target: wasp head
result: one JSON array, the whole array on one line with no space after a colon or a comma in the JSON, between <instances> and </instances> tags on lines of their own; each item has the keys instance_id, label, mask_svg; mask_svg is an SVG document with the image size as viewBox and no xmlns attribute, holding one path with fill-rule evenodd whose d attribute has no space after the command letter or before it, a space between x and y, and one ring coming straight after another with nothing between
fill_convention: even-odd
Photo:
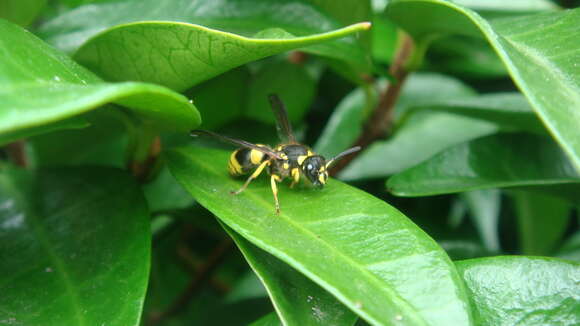
<instances>
[{"instance_id":1,"label":"wasp head","mask_svg":"<svg viewBox=\"0 0 580 326\"><path fill-rule=\"evenodd\" d=\"M326 161L323 156L318 155L314 155L306 158L301 166L302 171L305 175L315 187L322 188L325 184L328 178L328 172L326 168Z\"/></svg>"}]
</instances>

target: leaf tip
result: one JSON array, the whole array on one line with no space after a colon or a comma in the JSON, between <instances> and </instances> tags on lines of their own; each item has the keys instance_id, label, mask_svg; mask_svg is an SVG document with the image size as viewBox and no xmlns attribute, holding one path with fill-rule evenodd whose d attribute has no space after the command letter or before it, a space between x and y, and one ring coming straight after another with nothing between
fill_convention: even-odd
<instances>
[{"instance_id":1,"label":"leaf tip","mask_svg":"<svg viewBox=\"0 0 580 326\"><path fill-rule=\"evenodd\" d=\"M361 22L360 25L364 30L368 30L372 27L372 23L370 22Z\"/></svg>"}]
</instances>

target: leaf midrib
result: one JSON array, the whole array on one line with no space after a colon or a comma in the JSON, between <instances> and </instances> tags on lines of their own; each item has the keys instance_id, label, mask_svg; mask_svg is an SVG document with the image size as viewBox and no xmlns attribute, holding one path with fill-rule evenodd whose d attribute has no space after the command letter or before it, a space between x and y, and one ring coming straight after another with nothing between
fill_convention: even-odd
<instances>
[{"instance_id":1,"label":"leaf midrib","mask_svg":"<svg viewBox=\"0 0 580 326\"><path fill-rule=\"evenodd\" d=\"M276 218L284 218L287 224L291 225L297 230L304 234L308 238L325 246L330 252L335 254L359 269L361 273L365 275L376 284L378 288L385 292L391 300L393 302L399 301L398 306L411 311L425 324L423 317L411 304L394 292L391 287L381 279L367 269L362 265L343 253L337 250L326 241L318 237L311 231L303 227L299 224L295 222L285 213L281 212ZM307 269L300 263L291 257L287 256L281 252L278 253L260 240L251 236L247 236L256 242L262 244L261 248L277 257L280 256L285 257L287 261L292 261L296 266L300 266L303 273L309 275L311 279L317 280L317 283L326 285L325 288L331 288L330 292L334 294L353 309L355 305L348 300L332 286ZM274 207L269 204L270 202L259 196L253 192L250 191L245 193L256 200L264 207L274 212ZM196 160L194 156L186 153L182 152L199 165L219 176L219 172L215 167L200 160ZM239 185L231 180L227 179L228 184ZM364 311L357 309L361 313L368 316L368 314ZM368 318L377 322L374 318ZM396 298L396 300L391 299Z\"/></svg>"},{"instance_id":2,"label":"leaf midrib","mask_svg":"<svg viewBox=\"0 0 580 326\"><path fill-rule=\"evenodd\" d=\"M26 220L30 222L29 225L39 242L41 246L47 254L47 256L54 266L53 270L55 274L59 275L67 293L66 297L69 299L75 317L78 322L78 325L87 325L85 320L82 316L78 293L75 291L70 273L67 269L66 265L50 245L50 241L39 220L36 210L30 209L20 192L13 188L12 194L22 203L22 207L26 207L25 212L27 217Z\"/></svg>"}]
</instances>

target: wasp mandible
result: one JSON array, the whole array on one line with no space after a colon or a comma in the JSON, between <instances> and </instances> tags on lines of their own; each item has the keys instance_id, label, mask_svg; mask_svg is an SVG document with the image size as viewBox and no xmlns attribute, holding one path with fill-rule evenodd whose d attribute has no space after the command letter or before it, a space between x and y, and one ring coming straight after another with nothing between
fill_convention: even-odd
<instances>
[{"instance_id":1,"label":"wasp mandible","mask_svg":"<svg viewBox=\"0 0 580 326\"><path fill-rule=\"evenodd\" d=\"M231 193L238 195L247 188L251 181L258 177L266 168L269 175L276 208L276 215L280 212L277 184L287 178L292 178L290 189L299 182L303 174L316 188L321 188L326 184L328 177L328 168L340 158L360 150L359 146L348 149L328 160L312 151L308 146L298 143L295 138L283 103L278 96L273 94L268 96L276 121L277 130L282 143L273 148L263 144L255 144L221 135L207 130L191 130L191 136L205 135L239 146L230 156L228 167L230 175L237 176L251 174L240 189Z\"/></svg>"}]
</instances>

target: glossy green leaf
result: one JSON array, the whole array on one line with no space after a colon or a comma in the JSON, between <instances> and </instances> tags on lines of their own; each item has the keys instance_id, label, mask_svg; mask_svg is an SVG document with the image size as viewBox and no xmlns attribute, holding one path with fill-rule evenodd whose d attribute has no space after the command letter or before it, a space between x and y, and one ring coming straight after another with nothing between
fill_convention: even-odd
<instances>
[{"instance_id":1,"label":"glossy green leaf","mask_svg":"<svg viewBox=\"0 0 580 326\"><path fill-rule=\"evenodd\" d=\"M578 231L568 238L564 243L558 250L556 253L556 256L563 259L572 260L576 262L580 263L580 231Z\"/></svg>"},{"instance_id":2,"label":"glossy green leaf","mask_svg":"<svg viewBox=\"0 0 580 326\"><path fill-rule=\"evenodd\" d=\"M341 179L350 180L373 178L380 178L400 172L425 160L445 149L456 144L497 132L499 128L495 124L480 120L443 112L424 112L413 115L389 140L378 142L372 145L358 158L349 165L340 175Z\"/></svg>"},{"instance_id":3,"label":"glossy green leaf","mask_svg":"<svg viewBox=\"0 0 580 326\"><path fill-rule=\"evenodd\" d=\"M402 196L424 196L481 189L519 186L563 184L580 182L580 177L562 150L553 142L547 138L530 134L500 134L485 137L457 145L447 149L427 160L392 177L388 180L387 187L395 194Z\"/></svg>"},{"instance_id":4,"label":"glossy green leaf","mask_svg":"<svg viewBox=\"0 0 580 326\"><path fill-rule=\"evenodd\" d=\"M328 155L333 155L340 152L352 145L362 131L362 126L369 112L365 112L366 104L366 94L362 88L358 88L346 96L338 105L314 147L317 152ZM397 116L408 110L410 106L424 104L437 99L441 100L449 97L456 98L470 97L474 94L473 90L456 79L448 76L430 73L418 73L410 76L402 91L395 110ZM378 101L376 92L371 93L374 102ZM380 89L386 86L383 81L376 86ZM361 157L367 157L364 153ZM348 175L348 171L344 175Z\"/></svg>"},{"instance_id":5,"label":"glossy green leaf","mask_svg":"<svg viewBox=\"0 0 580 326\"><path fill-rule=\"evenodd\" d=\"M453 1L459 5L467 7L480 13L486 15L496 15L503 14L508 15L523 14L527 14L544 11L556 10L558 7L553 1L545 0L521 0L508 2L501 0L456 0Z\"/></svg>"},{"instance_id":6,"label":"glossy green leaf","mask_svg":"<svg viewBox=\"0 0 580 326\"><path fill-rule=\"evenodd\" d=\"M468 289L474 310L476 325L578 325L580 318L580 265L555 259L511 256L465 260L456 263Z\"/></svg>"},{"instance_id":7,"label":"glossy green leaf","mask_svg":"<svg viewBox=\"0 0 580 326\"><path fill-rule=\"evenodd\" d=\"M262 281L268 292L281 320L283 320L285 325L337 325L352 326L356 321L358 317L318 285L285 263L263 250L257 247L228 227L223 225L227 232L234 240L249 264Z\"/></svg>"},{"instance_id":8,"label":"glossy green leaf","mask_svg":"<svg viewBox=\"0 0 580 326\"><path fill-rule=\"evenodd\" d=\"M0 2L0 19L5 19L19 25L28 26L38 15L46 4L46 0L4 0Z\"/></svg>"},{"instance_id":9,"label":"glossy green leaf","mask_svg":"<svg viewBox=\"0 0 580 326\"><path fill-rule=\"evenodd\" d=\"M153 0L121 0L112 2L105 1L87 6L83 6L61 15L42 25L39 32L42 37L52 44L66 52L73 52L90 38L107 29L116 25L142 21L158 21L192 23L250 38L267 29L282 29L295 36L304 36L326 32L347 25L363 21L366 0L349 1L344 6L325 0L198 0L193 3L188 0L176 0L165 2ZM320 52L331 57L340 56L347 60L365 64L365 55L355 39L344 39L311 48L307 51Z\"/></svg>"},{"instance_id":10,"label":"glossy green leaf","mask_svg":"<svg viewBox=\"0 0 580 326\"><path fill-rule=\"evenodd\" d=\"M512 78L527 98L540 118L569 156L576 168L580 170L580 139L577 132L580 128L580 111L575 108L580 107L580 71L577 66L580 43L580 8L566 11L557 11L522 17L507 18L495 20L491 23L485 20L473 11L446 1L430 0L396 0L390 2L387 11L388 16L411 34L420 42L425 42L436 35L458 34L485 38L496 51L506 66Z\"/></svg>"},{"instance_id":11,"label":"glossy green leaf","mask_svg":"<svg viewBox=\"0 0 580 326\"><path fill-rule=\"evenodd\" d=\"M571 207L569 203L559 198L531 192L521 191L513 191L513 196L515 212L518 220L520 249L523 254L528 255L541 255L546 256L551 254L562 237L568 225L570 215Z\"/></svg>"},{"instance_id":12,"label":"glossy green leaf","mask_svg":"<svg viewBox=\"0 0 580 326\"><path fill-rule=\"evenodd\" d=\"M168 159L170 170L198 202L214 213L223 222L250 242L293 267L318 284L352 310L374 325L388 325L401 323L442 325L470 323L470 317L462 286L448 257L427 235L393 207L361 191L333 180L321 191L307 188L288 189L287 185L278 186L282 213L276 216L269 182L264 177L254 181L244 193L237 196L231 195L230 191L239 188L243 183L228 176L226 167L230 152L191 147L169 152Z\"/></svg>"},{"instance_id":13,"label":"glossy green leaf","mask_svg":"<svg viewBox=\"0 0 580 326\"><path fill-rule=\"evenodd\" d=\"M501 205L501 193L496 189L489 189L485 190L479 190L462 193L461 198L466 202L470 212L470 216L474 224L477 229L486 249L490 252L496 252L500 251L499 232L498 224Z\"/></svg>"},{"instance_id":14,"label":"glossy green leaf","mask_svg":"<svg viewBox=\"0 0 580 326\"><path fill-rule=\"evenodd\" d=\"M308 108L311 106L316 92L317 76L309 72L307 66L277 60L276 61L267 63L260 67L259 71L254 75L248 87L246 97L245 116L265 123L274 124L274 119L268 98L269 94L277 94L281 99L286 107L290 121L295 123L301 121Z\"/></svg>"},{"instance_id":15,"label":"glossy green leaf","mask_svg":"<svg viewBox=\"0 0 580 326\"><path fill-rule=\"evenodd\" d=\"M216 129L238 118L242 115L245 108L245 100L248 86L251 76L246 67L244 66L231 70L196 86L190 89L185 93L187 97L192 98L203 118L202 129Z\"/></svg>"},{"instance_id":16,"label":"glossy green leaf","mask_svg":"<svg viewBox=\"0 0 580 326\"><path fill-rule=\"evenodd\" d=\"M174 22L138 22L112 27L92 38L77 51L74 58L105 79L118 81L135 80L151 82L182 91L199 83L246 63L293 49L300 48L341 38L370 28L370 23L361 23L328 32L300 37L296 37L281 29L268 29L251 38L198 25ZM335 49L341 52L328 52L346 60L343 49Z\"/></svg>"},{"instance_id":17,"label":"glossy green leaf","mask_svg":"<svg viewBox=\"0 0 580 326\"><path fill-rule=\"evenodd\" d=\"M433 101L433 103L419 104L407 113L407 116L411 115L417 110L428 110L448 112L492 122L500 126L502 130L509 131L528 131L541 134L545 134L546 130L544 126L535 114L524 96L518 93L495 93L491 94L486 94L474 97L457 99L452 98ZM403 121L407 117L402 117Z\"/></svg>"},{"instance_id":18,"label":"glossy green leaf","mask_svg":"<svg viewBox=\"0 0 580 326\"><path fill-rule=\"evenodd\" d=\"M452 260L458 260L475 258L487 256L491 255L490 251L485 248L482 244L477 241L469 240L455 239L453 240L444 240L438 241L439 245L445 250Z\"/></svg>"},{"instance_id":19,"label":"glossy green leaf","mask_svg":"<svg viewBox=\"0 0 580 326\"><path fill-rule=\"evenodd\" d=\"M274 312L264 316L251 324L248 326L282 326L282 325L276 313Z\"/></svg>"},{"instance_id":20,"label":"glossy green leaf","mask_svg":"<svg viewBox=\"0 0 580 326\"><path fill-rule=\"evenodd\" d=\"M12 325L138 325L148 280L150 245L149 217L145 201L136 183L124 173L115 169L96 168L40 170L34 173L26 171L5 168L0 173L0 256L2 260L0 295L0 322Z\"/></svg>"},{"instance_id":21,"label":"glossy green leaf","mask_svg":"<svg viewBox=\"0 0 580 326\"><path fill-rule=\"evenodd\" d=\"M50 47L28 32L6 21L0 20L0 104L0 137L4 142L29 135L36 134L41 126L67 119L94 109L110 101L130 108L143 117L160 126L169 127L173 130L188 130L200 124L200 118L198 112L185 97L160 86L137 83L127 83L113 84L103 83L89 71L80 66L63 54ZM44 127L50 129L54 127Z\"/></svg>"},{"instance_id":22,"label":"glossy green leaf","mask_svg":"<svg viewBox=\"0 0 580 326\"><path fill-rule=\"evenodd\" d=\"M459 35L454 35L434 40L430 45L425 61L426 68L431 70L444 71L447 73L471 79L477 78L490 80L504 78L508 75L508 71L491 46L485 40Z\"/></svg>"}]
</instances>

